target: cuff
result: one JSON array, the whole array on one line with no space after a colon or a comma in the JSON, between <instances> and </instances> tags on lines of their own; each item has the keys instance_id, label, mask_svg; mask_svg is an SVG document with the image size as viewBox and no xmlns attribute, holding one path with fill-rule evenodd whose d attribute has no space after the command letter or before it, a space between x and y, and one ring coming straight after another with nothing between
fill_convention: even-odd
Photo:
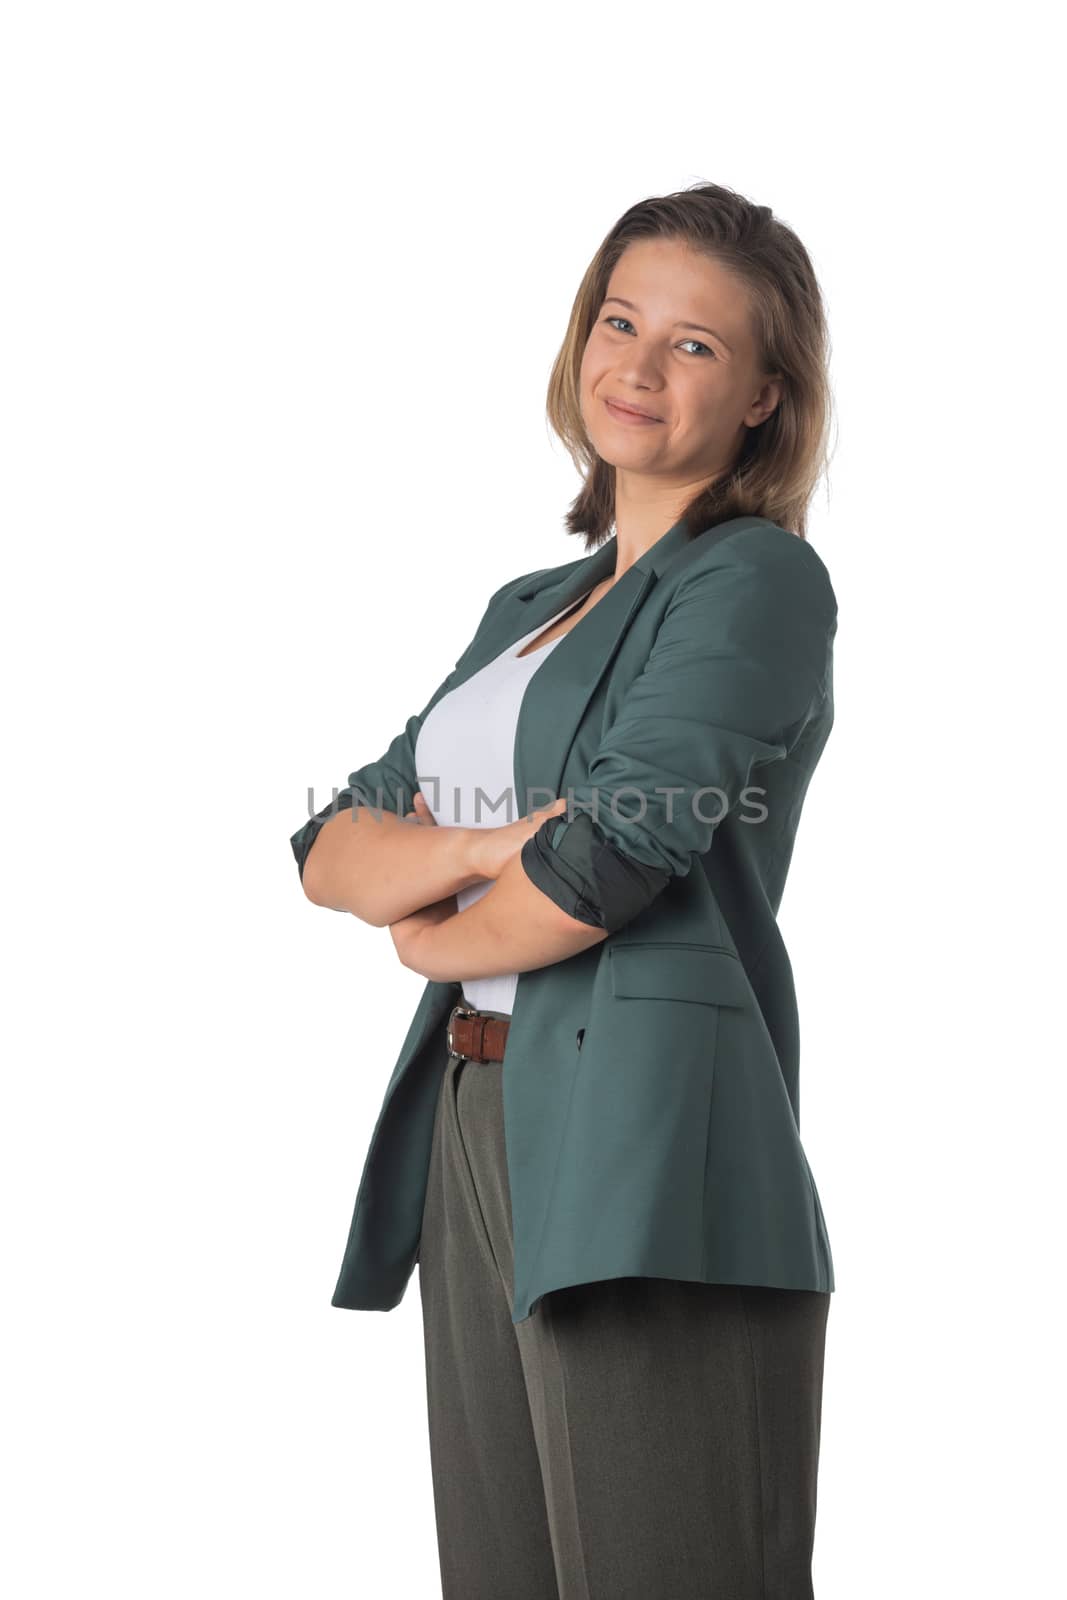
<instances>
[{"instance_id":1,"label":"cuff","mask_svg":"<svg viewBox=\"0 0 1067 1600\"><path fill-rule=\"evenodd\" d=\"M546 896L576 920L612 933L635 917L653 901L669 881L670 873L632 860L604 839L588 812L579 812L572 820L557 816L548 818L523 846L519 856L527 876Z\"/></svg>"}]
</instances>

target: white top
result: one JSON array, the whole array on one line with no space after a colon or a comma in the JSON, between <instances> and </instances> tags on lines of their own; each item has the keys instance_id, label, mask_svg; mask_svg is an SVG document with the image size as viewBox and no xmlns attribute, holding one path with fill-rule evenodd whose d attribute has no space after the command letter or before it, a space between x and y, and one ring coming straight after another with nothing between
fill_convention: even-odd
<instances>
[{"instance_id":1,"label":"white top","mask_svg":"<svg viewBox=\"0 0 1067 1600\"><path fill-rule=\"evenodd\" d=\"M517 719L526 687L541 664L565 634L523 657L518 654L525 644L583 602L575 601L519 639L456 688L447 692L433 707L420 728L415 750L419 785L438 826L497 827L517 821L522 813L514 788L514 750ZM518 973L462 980L463 1002L477 1008L511 1014ZM458 909L462 911L491 889L494 880L488 878L457 892Z\"/></svg>"}]
</instances>

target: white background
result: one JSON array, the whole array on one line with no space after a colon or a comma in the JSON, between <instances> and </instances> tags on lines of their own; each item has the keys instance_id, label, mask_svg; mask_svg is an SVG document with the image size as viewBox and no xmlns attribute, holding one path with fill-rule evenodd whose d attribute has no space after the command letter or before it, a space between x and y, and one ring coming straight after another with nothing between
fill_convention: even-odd
<instances>
[{"instance_id":1,"label":"white background","mask_svg":"<svg viewBox=\"0 0 1067 1600\"><path fill-rule=\"evenodd\" d=\"M838 1278L828 1333L815 1575L819 1600L1048 1594L1060 1574L1063 1214L1054 1182L1062 1146L1059 913L1062 573L1062 299L1053 53L1037 6L863 8L655 6L379 8L182 3L10 8L1 41L5 757L6 1066L2 1123L5 1589L11 1596L436 1596L439 1592L416 1275L391 1314L330 1307L367 1140L423 980L398 966L388 935L303 900L288 840L318 794L376 755L454 665L492 591L511 576L580 555L561 523L578 478L544 422L545 385L582 272L615 217L641 197L715 180L773 206L810 248L830 310L837 417L834 458L809 530L839 595L835 730L811 789L781 914L802 1006L802 1133L827 1216Z\"/></svg>"}]
</instances>

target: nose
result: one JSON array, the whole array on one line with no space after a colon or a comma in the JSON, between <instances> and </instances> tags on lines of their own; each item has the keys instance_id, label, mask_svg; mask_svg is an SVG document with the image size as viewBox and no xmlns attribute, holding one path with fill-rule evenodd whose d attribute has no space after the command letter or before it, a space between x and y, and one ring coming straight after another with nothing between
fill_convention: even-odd
<instances>
[{"instance_id":1,"label":"nose","mask_svg":"<svg viewBox=\"0 0 1067 1600\"><path fill-rule=\"evenodd\" d=\"M647 405L649 410L656 411L655 397L662 387L662 375L659 357L654 347L635 341L627 350L625 359L620 362L616 372L616 376L624 394L628 388L633 389L637 405Z\"/></svg>"}]
</instances>

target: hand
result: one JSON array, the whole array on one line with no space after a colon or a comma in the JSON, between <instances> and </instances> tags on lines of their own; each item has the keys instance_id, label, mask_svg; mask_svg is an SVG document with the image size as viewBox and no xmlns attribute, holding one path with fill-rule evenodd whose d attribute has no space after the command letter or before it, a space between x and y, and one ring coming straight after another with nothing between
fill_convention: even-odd
<instances>
[{"instance_id":1,"label":"hand","mask_svg":"<svg viewBox=\"0 0 1067 1600\"><path fill-rule=\"evenodd\" d=\"M434 926L459 912L456 895L452 895L418 910L388 926L399 960L405 965L417 971L417 949L419 940L426 928ZM414 810L404 815L404 821L413 821L422 826L437 826L436 821L423 795L419 790L414 797Z\"/></svg>"},{"instance_id":2,"label":"hand","mask_svg":"<svg viewBox=\"0 0 1067 1600\"><path fill-rule=\"evenodd\" d=\"M567 807L567 798L559 798L548 806L534 811L513 823L490 828L470 830L469 857L472 871L487 879L497 879L510 860L520 852L527 839L533 836L548 817L561 814Z\"/></svg>"}]
</instances>

